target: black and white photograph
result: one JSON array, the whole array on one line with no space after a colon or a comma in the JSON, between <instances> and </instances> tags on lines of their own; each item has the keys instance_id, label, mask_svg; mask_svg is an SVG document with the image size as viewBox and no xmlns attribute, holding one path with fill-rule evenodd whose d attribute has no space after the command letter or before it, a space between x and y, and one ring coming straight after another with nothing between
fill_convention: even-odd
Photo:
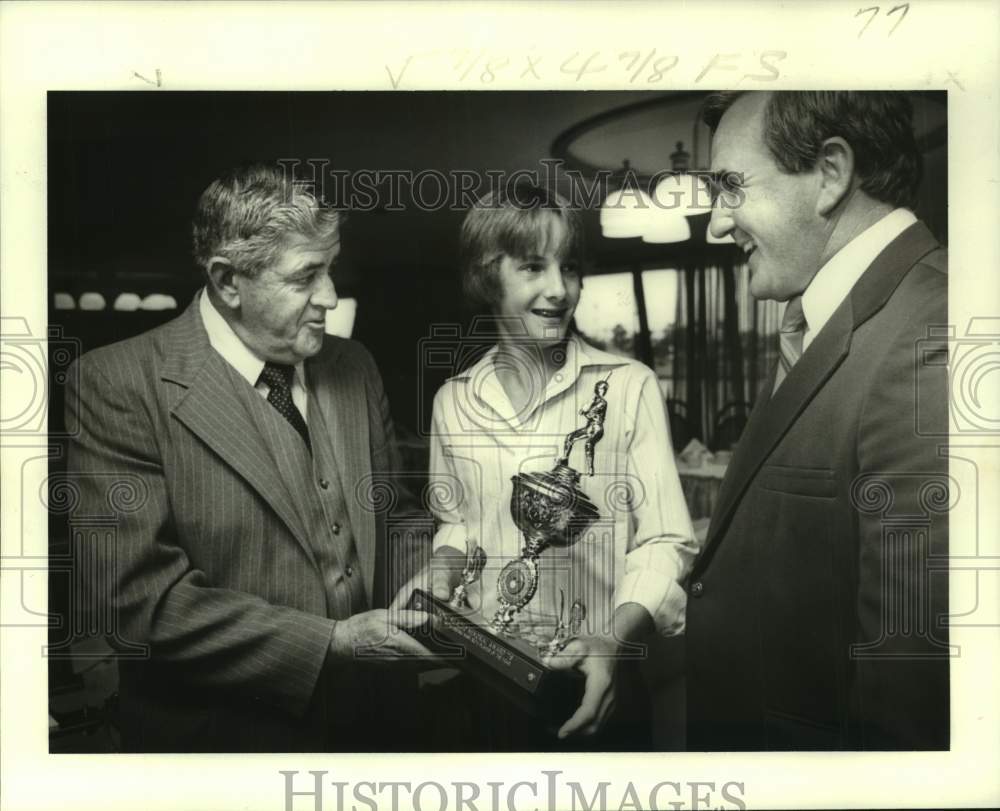
<instances>
[{"instance_id":1,"label":"black and white photograph","mask_svg":"<svg viewBox=\"0 0 1000 811\"><path fill-rule=\"evenodd\" d=\"M947 114L945 94L837 91L762 93L148 93L51 93L48 99L50 323L80 341L80 358L65 367L64 416L49 412L54 432L67 436L65 477L53 477L52 547L74 559L71 579L53 571L51 599L65 595L66 628L105 636L106 661L93 638L52 640L90 653L80 674L72 657L52 660L53 751L101 744L122 752L266 751L855 750L948 749L947 542L946 341L929 337L947 324ZM910 524L887 526L877 502L888 494ZM716 669L720 649L740 663L742 676Z\"/></svg>"},{"instance_id":2,"label":"black and white photograph","mask_svg":"<svg viewBox=\"0 0 1000 811\"><path fill-rule=\"evenodd\" d=\"M892 806L891 793L862 794L849 773L877 775L880 761L933 778L921 764L961 763L992 724L996 593L988 453L995 443L997 311L970 265L970 165L968 88L954 68L924 82L798 75L791 42L729 52L707 41L696 57L666 44L383 48L378 82L171 81L168 69L144 62L122 83L50 83L31 108L45 173L31 179L39 301L18 312L6 255L3 331L5 494L4 531L5 648L31 633L40 650L15 676L36 683L30 749L54 770L131 774L137 763L238 774L261 765L233 805L213 788L204 807L349 808L723 808L786 807ZM918 10L905 3L850 22L859 49L879 35L895 48ZM800 763L841 784L835 796L794 785ZM995 170L997 111L990 112L978 142ZM10 247L18 202L6 184L4 242ZM329 21L350 4L315 4ZM127 778L108 796L133 797ZM297 52L284 40L270 54Z\"/></svg>"}]
</instances>

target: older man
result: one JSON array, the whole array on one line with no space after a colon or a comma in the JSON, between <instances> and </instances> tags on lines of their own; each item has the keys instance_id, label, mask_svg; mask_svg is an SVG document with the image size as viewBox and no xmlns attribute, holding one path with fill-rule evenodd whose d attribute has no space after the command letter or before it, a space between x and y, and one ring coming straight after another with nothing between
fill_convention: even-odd
<instances>
[{"instance_id":1,"label":"older man","mask_svg":"<svg viewBox=\"0 0 1000 811\"><path fill-rule=\"evenodd\" d=\"M730 465L705 544L688 583L688 747L699 750L876 749L948 749L949 740L949 680L947 636L947 460L940 443L947 432L947 378L943 343L928 340L930 327L947 324L946 253L911 211L920 179L921 159L914 139L909 101L903 94L852 92L719 93L708 100L704 118L713 131L712 168L722 187L709 224L715 237L730 234L747 255L751 292L755 297L787 302L781 333L781 359L759 400Z\"/></svg>"},{"instance_id":2,"label":"older man","mask_svg":"<svg viewBox=\"0 0 1000 811\"><path fill-rule=\"evenodd\" d=\"M372 706L385 707L386 696L373 696L372 663L424 655L427 649L405 632L427 619L422 613L373 610L386 564L382 521L364 498L365 483L398 469L389 414L379 374L369 354L358 343L325 335L325 314L338 305L332 274L339 247L338 216L275 167L254 166L219 177L201 196L194 221L194 255L206 274L206 285L180 317L146 334L84 355L79 364L79 391L71 393L68 425L79 428L68 463L79 484L83 511L103 511L105 473L134 484L138 501L119 516L116 545L106 550L82 540L76 552L92 571L90 603L112 613L117 639L148 647L148 659L119 662L122 747L130 751L272 751L375 748L378 717Z\"/></svg>"}]
</instances>

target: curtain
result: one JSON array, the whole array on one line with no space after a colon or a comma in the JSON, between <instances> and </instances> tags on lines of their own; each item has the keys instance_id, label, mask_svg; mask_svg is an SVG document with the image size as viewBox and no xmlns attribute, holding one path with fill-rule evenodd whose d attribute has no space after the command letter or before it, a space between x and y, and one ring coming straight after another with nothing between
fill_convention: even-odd
<instances>
[{"instance_id":1,"label":"curtain","mask_svg":"<svg viewBox=\"0 0 1000 811\"><path fill-rule=\"evenodd\" d=\"M670 398L683 404L687 421L694 435L707 445L714 439L721 420L732 416L734 425L741 425L758 394L772 365L777 362L777 335L782 305L772 301L756 301L749 293L747 267L728 261L719 265L689 264L676 274L678 287L673 335Z\"/></svg>"}]
</instances>

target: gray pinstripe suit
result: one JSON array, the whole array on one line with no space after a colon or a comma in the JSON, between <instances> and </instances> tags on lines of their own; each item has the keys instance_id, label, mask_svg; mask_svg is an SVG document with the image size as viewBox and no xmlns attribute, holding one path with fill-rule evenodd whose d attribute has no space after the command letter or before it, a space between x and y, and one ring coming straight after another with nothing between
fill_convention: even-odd
<instances>
[{"instance_id":1,"label":"gray pinstripe suit","mask_svg":"<svg viewBox=\"0 0 1000 811\"><path fill-rule=\"evenodd\" d=\"M306 361L311 432L328 445L311 460L293 429L211 348L195 303L175 320L135 338L88 353L79 362L79 391L68 391L67 426L79 429L69 451L69 469L79 485L82 511L107 511L104 481L90 474L122 474L142 483L142 507L119 515L113 554L82 543L76 553L90 555L110 588L97 588L85 599L107 602L121 640L149 645L148 661L120 661L122 747L138 751L285 751L352 747L342 737L372 688L371 673L359 676L355 666L324 666L334 621L371 606L382 553L383 521L354 495L355 484L373 472L398 470L392 427L380 378L369 353L355 342L327 336L321 352ZM317 493L324 475L339 483L353 548L339 548L333 533L318 538L303 509L303 494ZM333 561L325 572L316 559Z\"/></svg>"}]
</instances>

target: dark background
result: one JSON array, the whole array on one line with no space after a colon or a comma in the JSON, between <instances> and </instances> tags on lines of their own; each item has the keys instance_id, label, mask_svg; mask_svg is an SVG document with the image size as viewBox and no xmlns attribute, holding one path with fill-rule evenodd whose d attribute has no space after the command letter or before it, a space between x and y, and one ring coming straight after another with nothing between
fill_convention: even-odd
<instances>
[{"instance_id":1,"label":"dark background","mask_svg":"<svg viewBox=\"0 0 1000 811\"><path fill-rule=\"evenodd\" d=\"M618 168L628 158L639 173L667 168L676 140L683 139L701 166L708 166L707 130L695 120L703 92L290 92L246 93L149 91L145 92L52 92L48 97L49 259L50 305L53 292L101 292L110 306L118 292L168 292L183 309L203 282L190 257L190 220L199 194L218 174L239 163L261 160L322 159L338 170L471 170L483 177L490 171L540 170L542 158L564 157L570 166ZM419 344L435 323L469 325L470 315L460 300L455 251L463 210L423 211L408 205L405 211L376 210L351 213L343 228L343 254L336 280L339 294L360 300L354 335L372 351L385 379L396 420L404 432L415 431L445 370L421 376ZM703 244L708 215L692 218L693 240L675 245L645 245L636 240L611 240L600 237L597 210L585 211L590 273L679 263L706 252L724 254L733 248ZM925 149L925 179L918 213L943 242L947 240L945 94L915 93L917 130ZM87 349L143 331L176 313L122 313L50 310L50 320ZM619 112L630 106L638 111L633 117ZM61 420L61 408L53 408L52 420Z\"/></svg>"}]
</instances>

